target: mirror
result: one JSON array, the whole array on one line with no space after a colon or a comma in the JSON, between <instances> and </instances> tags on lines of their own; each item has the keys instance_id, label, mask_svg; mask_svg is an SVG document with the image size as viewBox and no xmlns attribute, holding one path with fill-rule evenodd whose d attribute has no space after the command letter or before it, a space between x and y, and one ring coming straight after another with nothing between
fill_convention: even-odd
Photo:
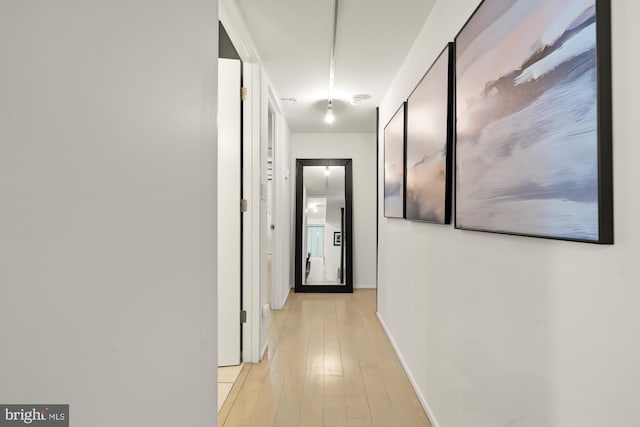
<instances>
[{"instance_id":1,"label":"mirror","mask_svg":"<svg viewBox=\"0 0 640 427\"><path fill-rule=\"evenodd\" d=\"M353 292L351 235L352 229L352 192L351 159L324 159L302 160L298 159L296 170L296 292Z\"/></svg>"}]
</instances>

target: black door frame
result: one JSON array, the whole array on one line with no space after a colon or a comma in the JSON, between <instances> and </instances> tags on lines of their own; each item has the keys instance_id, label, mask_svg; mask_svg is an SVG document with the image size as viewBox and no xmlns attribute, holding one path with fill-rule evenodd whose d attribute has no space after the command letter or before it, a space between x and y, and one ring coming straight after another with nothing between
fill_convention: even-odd
<instances>
[{"instance_id":1,"label":"black door frame","mask_svg":"<svg viewBox=\"0 0 640 427\"><path fill-rule=\"evenodd\" d=\"M296 159L296 212L295 275L295 291L305 293L353 293L353 247L352 243L353 219L353 192L352 159ZM302 267L302 248L303 232L302 228L303 198L303 170L304 166L345 166L345 225L343 241L346 251L346 283L334 285L302 285L303 272Z\"/></svg>"}]
</instances>

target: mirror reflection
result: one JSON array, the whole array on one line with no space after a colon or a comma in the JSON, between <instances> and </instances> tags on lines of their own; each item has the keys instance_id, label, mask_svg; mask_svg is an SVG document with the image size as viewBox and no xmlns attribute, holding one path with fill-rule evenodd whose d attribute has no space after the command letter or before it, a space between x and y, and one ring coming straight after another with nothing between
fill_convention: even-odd
<instances>
[{"instance_id":1,"label":"mirror reflection","mask_svg":"<svg viewBox=\"0 0 640 427\"><path fill-rule=\"evenodd\" d=\"M344 241L345 225L345 166L303 166L303 202L302 251L303 271L302 280L303 285L345 285L346 253Z\"/></svg>"}]
</instances>

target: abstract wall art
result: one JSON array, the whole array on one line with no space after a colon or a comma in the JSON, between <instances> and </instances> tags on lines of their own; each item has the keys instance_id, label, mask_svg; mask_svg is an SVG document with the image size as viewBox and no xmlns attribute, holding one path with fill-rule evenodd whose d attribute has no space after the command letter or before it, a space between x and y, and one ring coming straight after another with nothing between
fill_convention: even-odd
<instances>
[{"instance_id":1,"label":"abstract wall art","mask_svg":"<svg viewBox=\"0 0 640 427\"><path fill-rule=\"evenodd\" d=\"M456 228L597 243L613 243L613 206L611 144L611 53L609 0L484 0L456 38Z\"/></svg>"},{"instance_id":2,"label":"abstract wall art","mask_svg":"<svg viewBox=\"0 0 640 427\"><path fill-rule=\"evenodd\" d=\"M401 107L396 113L385 128L384 133L384 215L388 218L405 218L404 205L404 187L405 167L406 119L405 115L406 107L406 102Z\"/></svg>"},{"instance_id":3,"label":"abstract wall art","mask_svg":"<svg viewBox=\"0 0 640 427\"><path fill-rule=\"evenodd\" d=\"M451 193L452 169L451 165L453 134L453 43L450 43L439 56L409 97L407 104L407 133L406 218L410 220L442 224L449 224L451 220Z\"/></svg>"}]
</instances>

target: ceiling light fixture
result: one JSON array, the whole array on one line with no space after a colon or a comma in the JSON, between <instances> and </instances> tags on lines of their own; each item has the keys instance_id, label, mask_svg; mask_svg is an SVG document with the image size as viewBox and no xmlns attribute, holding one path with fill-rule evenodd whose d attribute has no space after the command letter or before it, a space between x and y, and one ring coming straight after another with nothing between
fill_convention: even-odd
<instances>
[{"instance_id":1,"label":"ceiling light fixture","mask_svg":"<svg viewBox=\"0 0 640 427\"><path fill-rule=\"evenodd\" d=\"M336 48L337 30L338 16L339 4L339 0L334 0L334 17L333 24L332 41L329 78L328 105L327 112L325 118L325 122L330 125L335 121L335 117L332 110L333 96L334 85L335 77L335 58Z\"/></svg>"},{"instance_id":2,"label":"ceiling light fixture","mask_svg":"<svg viewBox=\"0 0 640 427\"><path fill-rule=\"evenodd\" d=\"M325 122L330 125L331 124L335 121L335 117L332 111L332 107L330 103L329 105L325 116Z\"/></svg>"}]
</instances>

